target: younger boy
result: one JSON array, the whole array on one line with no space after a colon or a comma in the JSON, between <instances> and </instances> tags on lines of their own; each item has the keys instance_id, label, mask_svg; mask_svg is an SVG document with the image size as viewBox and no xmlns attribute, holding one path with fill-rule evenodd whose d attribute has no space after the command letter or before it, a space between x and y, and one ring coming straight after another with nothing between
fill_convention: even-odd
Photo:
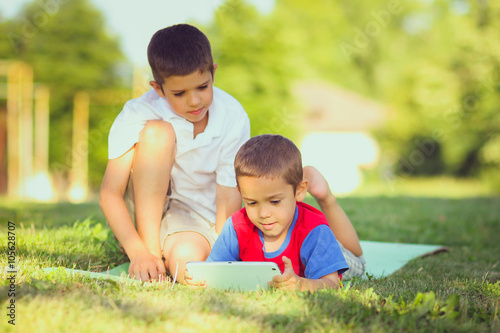
<instances>
[{"instance_id":1,"label":"younger boy","mask_svg":"<svg viewBox=\"0 0 500 333\"><path fill-rule=\"evenodd\" d=\"M213 86L215 71L218 65L213 63L210 44L206 36L199 30L191 25L179 24L157 31L148 45L148 59L155 79L149 83L154 88L137 99L127 102L113 124L109 136L109 160L103 181L100 196L101 207L110 227L131 260L129 274L138 279L147 281L164 277L167 270L174 276L178 271L178 280L183 281L186 261L205 260L217 235L227 218L241 207L241 197L236 189L233 165L235 155L239 148L250 136L249 119L242 107L233 97Z\"/></svg>"},{"instance_id":2,"label":"younger boy","mask_svg":"<svg viewBox=\"0 0 500 333\"><path fill-rule=\"evenodd\" d=\"M278 135L261 135L248 140L240 149L235 159L235 172L239 190L243 198L245 207L232 215L226 223L209 256L207 261L271 261L277 263L283 274L274 277L270 285L280 289L292 289L301 291L325 288L338 288L341 275L349 268L329 224L341 224L340 232L347 230L346 243L357 245L361 251L355 231L353 236L351 232L352 226L337 204L332 202L326 210L333 218L341 221L329 221L318 209L301 202L307 193L309 182L306 177L310 177L312 194L319 197L318 202L323 202L331 193L326 182L316 169L308 167L303 171L300 152L290 140ZM204 281L195 280L187 273L186 282L191 285L206 286Z\"/></svg>"}]
</instances>

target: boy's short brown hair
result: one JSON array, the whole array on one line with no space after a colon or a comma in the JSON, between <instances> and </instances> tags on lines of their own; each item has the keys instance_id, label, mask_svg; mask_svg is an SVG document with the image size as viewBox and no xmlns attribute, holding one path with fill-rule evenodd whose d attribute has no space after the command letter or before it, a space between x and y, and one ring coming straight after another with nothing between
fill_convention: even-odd
<instances>
[{"instance_id":1,"label":"boy's short brown hair","mask_svg":"<svg viewBox=\"0 0 500 333\"><path fill-rule=\"evenodd\" d=\"M264 134L252 138L245 143L239 150L235 158L235 169L236 179L243 176L256 177L262 177L274 179L281 178L293 187L295 192L297 187L303 179L303 171L300 151L291 140L279 135Z\"/></svg>"},{"instance_id":2,"label":"boy's short brown hair","mask_svg":"<svg viewBox=\"0 0 500 333\"><path fill-rule=\"evenodd\" d=\"M152 37L147 49L148 59L154 78L157 83L162 84L165 78L172 76L182 76L190 74L196 71L204 72L208 70L213 74L213 61L210 43L207 37L198 29L192 25L184 24L177 24L157 31Z\"/></svg>"}]
</instances>

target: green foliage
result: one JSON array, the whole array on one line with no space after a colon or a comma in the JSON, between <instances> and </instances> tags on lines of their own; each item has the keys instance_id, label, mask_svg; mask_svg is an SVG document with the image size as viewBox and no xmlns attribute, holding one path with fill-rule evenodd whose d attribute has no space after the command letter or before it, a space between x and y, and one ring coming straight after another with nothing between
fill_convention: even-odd
<instances>
[{"instance_id":1,"label":"green foliage","mask_svg":"<svg viewBox=\"0 0 500 333\"><path fill-rule=\"evenodd\" d=\"M447 173L459 176L474 176L489 164L481 156L500 129L500 122L498 105L500 100L499 87L500 70L499 61L500 49L493 41L498 38L498 20L484 20L484 17L497 17L500 13L498 5L493 3L475 4L458 1L453 3L437 1L425 4L421 9L412 12L411 15L424 15L419 29L412 30L402 29L399 34L403 43L396 48L387 48L386 59L390 61L392 68L383 68L398 74L399 78L395 81L393 76L389 81L380 76L383 91L382 98L391 105L388 125L380 135L386 147L394 148L398 153L404 153L406 143L416 136L426 136L441 145ZM464 6L465 12L457 12L455 5Z\"/></svg>"},{"instance_id":2,"label":"green foliage","mask_svg":"<svg viewBox=\"0 0 500 333\"><path fill-rule=\"evenodd\" d=\"M460 314L457 310L460 302L458 295L453 294L446 300L444 305L440 305L437 301L434 292L430 292L426 293L418 293L414 301L408 304L404 301L400 299L399 303L394 303L390 297L384 304L384 310L402 316L410 314L414 314L418 319L428 316L432 319L442 318L451 320L455 318Z\"/></svg>"},{"instance_id":3,"label":"green foliage","mask_svg":"<svg viewBox=\"0 0 500 333\"><path fill-rule=\"evenodd\" d=\"M19 17L14 20L13 29L8 35L18 59L25 60L33 66L35 71L35 78L40 82L49 83L57 94L73 96L75 91L113 86L117 81L117 74L113 67L123 58L116 36L110 36L106 30L103 15L87 0L70 0L58 5L55 1L55 6L49 11L42 3L35 1L24 8Z\"/></svg>"},{"instance_id":4,"label":"green foliage","mask_svg":"<svg viewBox=\"0 0 500 333\"><path fill-rule=\"evenodd\" d=\"M81 235L91 238L94 242L103 242L111 238L112 234L111 230L109 228L103 227L103 225L91 220L91 219L87 218L82 222L78 221L73 224L73 229Z\"/></svg>"},{"instance_id":5,"label":"green foliage","mask_svg":"<svg viewBox=\"0 0 500 333\"><path fill-rule=\"evenodd\" d=\"M300 109L291 91L294 81L303 79L327 81L355 91L386 105L387 124L375 133L386 151L394 152L396 156L391 163L408 157L414 138L428 138L441 148L440 158L425 157L425 165L415 174L443 173L455 176L480 176L490 180L497 192L500 187L499 133L500 129L500 45L498 41L500 7L497 2L435 1L339 1L321 0L310 2L295 0L276 0L274 10L264 15L243 0L221 1L213 22L204 29L212 43L215 60L220 65L216 77L216 85L229 92L241 102L249 114L252 125L252 135L264 133L280 133L297 141L301 138ZM106 30L103 17L87 0L32 2L13 20L0 22L0 58L26 60L34 66L36 81L51 84L51 161L53 169L64 174L69 167L72 97L77 90L97 90L122 86L122 78L130 73L119 66L123 58L117 38ZM96 139L90 142L92 167L90 176L93 187L99 185L106 161L106 138L111 122L128 96L112 99L112 107L91 99L91 129Z\"/></svg>"},{"instance_id":6,"label":"green foliage","mask_svg":"<svg viewBox=\"0 0 500 333\"><path fill-rule=\"evenodd\" d=\"M250 118L252 131L252 135L267 133L278 133L293 138L297 138L299 126L295 108L295 104L290 92L291 81L296 75L296 65L291 62L290 55L290 35L285 26L285 22L277 20L274 16L264 16L258 13L254 7L247 4L241 0L229 0L222 4L215 13L215 21L205 30L211 42L215 61L219 63L215 84L237 98L245 108Z\"/></svg>"},{"instance_id":7,"label":"green foliage","mask_svg":"<svg viewBox=\"0 0 500 333\"><path fill-rule=\"evenodd\" d=\"M358 92L386 105L387 124L375 133L385 149L392 151L397 155L394 162L407 157L409 145L415 137L428 138L441 148L439 156L425 156L424 166L415 166L417 175L444 173L456 176L476 176L482 171L497 174L500 164L496 151L500 129L500 60L500 48L496 42L498 38L500 7L494 2L471 3L463 1L404 2L400 1L361 1L347 2L323 0L308 2L296 0L276 0L274 11L266 16L260 15L242 1L228 0L222 4L216 16L210 35L221 64L219 84L241 100L250 113L254 135L267 131L275 115L284 120L285 128L293 121L299 107L292 104L288 89L296 79L313 79L324 80ZM299 125L290 135L301 137ZM276 122L274 128L288 135ZM281 113L283 104L287 106L286 112Z\"/></svg>"},{"instance_id":8,"label":"green foliage","mask_svg":"<svg viewBox=\"0 0 500 333\"><path fill-rule=\"evenodd\" d=\"M0 13L0 57L3 58L14 58L15 53L13 48L7 36L8 36L8 32L12 30L13 29L12 24L13 26L12 22L7 21L3 20L1 16L1 11Z\"/></svg>"},{"instance_id":9,"label":"green foliage","mask_svg":"<svg viewBox=\"0 0 500 333\"><path fill-rule=\"evenodd\" d=\"M440 143L431 138L419 136L415 136L410 139L402 152L398 162L396 172L397 170L398 175L410 176L434 176L442 174L444 172L445 166L442 156L441 146Z\"/></svg>"}]
</instances>

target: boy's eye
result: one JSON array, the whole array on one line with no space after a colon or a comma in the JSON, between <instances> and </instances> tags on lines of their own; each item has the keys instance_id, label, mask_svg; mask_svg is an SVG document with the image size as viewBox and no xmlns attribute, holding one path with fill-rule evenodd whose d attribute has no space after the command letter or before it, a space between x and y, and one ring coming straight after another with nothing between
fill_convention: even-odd
<instances>
[{"instance_id":1,"label":"boy's eye","mask_svg":"<svg viewBox=\"0 0 500 333\"><path fill-rule=\"evenodd\" d=\"M248 207L249 206L255 205L255 202L248 202L246 203Z\"/></svg>"},{"instance_id":2,"label":"boy's eye","mask_svg":"<svg viewBox=\"0 0 500 333\"><path fill-rule=\"evenodd\" d=\"M185 93L184 92L180 92L178 93L174 93L174 96L180 97L181 96Z\"/></svg>"},{"instance_id":3,"label":"boy's eye","mask_svg":"<svg viewBox=\"0 0 500 333\"><path fill-rule=\"evenodd\" d=\"M203 90L207 88L208 87L208 83L207 85L201 86L198 88L201 90Z\"/></svg>"},{"instance_id":4,"label":"boy's eye","mask_svg":"<svg viewBox=\"0 0 500 333\"><path fill-rule=\"evenodd\" d=\"M271 202L272 204L276 204L280 203L281 200L272 200Z\"/></svg>"}]
</instances>

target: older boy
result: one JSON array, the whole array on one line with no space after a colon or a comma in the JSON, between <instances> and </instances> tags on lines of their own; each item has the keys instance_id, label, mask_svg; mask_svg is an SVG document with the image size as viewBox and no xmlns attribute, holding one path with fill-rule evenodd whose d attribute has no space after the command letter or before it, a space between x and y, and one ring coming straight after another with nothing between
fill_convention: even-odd
<instances>
[{"instance_id":1,"label":"older boy","mask_svg":"<svg viewBox=\"0 0 500 333\"><path fill-rule=\"evenodd\" d=\"M236 188L233 166L234 157L239 148L249 137L249 119L242 107L232 96L212 86L217 65L213 63L210 44L205 35L195 27L185 24L179 24L158 31L152 38L148 47L148 58L154 78L150 83L153 89L137 99L127 102L113 124L109 136L109 159L100 194L100 204L110 227L131 260L129 273L136 278L147 281L165 276L167 270L173 275L178 272L178 280L182 281L186 262L192 260L205 260L217 235L227 218L241 207L241 197Z\"/></svg>"},{"instance_id":2,"label":"older boy","mask_svg":"<svg viewBox=\"0 0 500 333\"><path fill-rule=\"evenodd\" d=\"M338 288L339 278L348 268L340 247L324 215L318 210L302 202L308 190L308 180L304 179L300 152L290 140L278 135L261 135L251 139L242 146L235 158L235 172L239 190L243 198L245 207L231 216L226 223L209 256L208 261L236 260L249 261L271 261L277 263L283 274L274 277L271 286L278 288L300 290L314 290L322 288ZM306 173L311 177L314 194L320 196L320 200L328 198L327 182L314 168L308 167ZM196 281L187 273L186 278L187 284L205 286L204 281ZM341 207L330 207L330 213L334 212L334 219L344 218L337 211ZM355 239L349 239L353 236L348 233L347 239L349 244L360 244L354 231ZM350 223L348 219L339 222L343 224Z\"/></svg>"}]
</instances>

